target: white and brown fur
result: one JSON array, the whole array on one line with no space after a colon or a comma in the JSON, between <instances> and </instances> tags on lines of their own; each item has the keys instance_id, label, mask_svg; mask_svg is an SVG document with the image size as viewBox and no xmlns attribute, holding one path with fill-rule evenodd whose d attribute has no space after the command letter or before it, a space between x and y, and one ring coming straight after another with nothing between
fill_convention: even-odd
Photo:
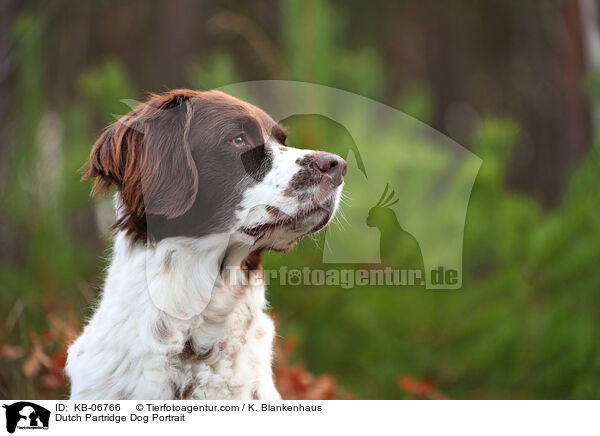
<instances>
[{"instance_id":1,"label":"white and brown fur","mask_svg":"<svg viewBox=\"0 0 600 436\"><path fill-rule=\"evenodd\" d=\"M66 371L71 383L71 399L278 399L271 368L274 325L266 310L265 289L261 281L261 252L267 249L286 251L302 236L320 230L329 223L338 205L347 164L336 155L287 147L285 131L260 109L217 91L176 90L154 96L104 131L93 148L83 179L96 179L93 193L101 193L116 185L115 204L116 216L113 254L99 304L80 337L69 348Z\"/></svg>"}]
</instances>

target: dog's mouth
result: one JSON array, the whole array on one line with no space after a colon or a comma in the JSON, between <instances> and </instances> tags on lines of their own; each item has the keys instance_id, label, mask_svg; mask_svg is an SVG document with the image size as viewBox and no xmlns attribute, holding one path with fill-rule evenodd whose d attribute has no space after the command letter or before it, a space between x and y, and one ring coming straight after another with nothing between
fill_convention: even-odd
<instances>
[{"instance_id":1,"label":"dog's mouth","mask_svg":"<svg viewBox=\"0 0 600 436\"><path fill-rule=\"evenodd\" d=\"M322 229L327 225L333 214L334 209L328 205L321 205L317 206L311 206L299 212L293 216L287 215L280 211L274 212L275 220L250 227L243 227L241 230L247 235L255 238L255 242L268 236L274 235L276 233L289 233L295 235L296 239L307 234L316 232Z\"/></svg>"},{"instance_id":2,"label":"dog's mouth","mask_svg":"<svg viewBox=\"0 0 600 436\"><path fill-rule=\"evenodd\" d=\"M297 197L300 207L293 215L285 212L273 206L266 206L266 211L270 219L249 225L239 228L240 232L253 239L252 246L258 248L262 247L277 251L287 251L303 236L320 231L328 225L336 212L342 188L341 186L334 188L322 184L310 192L300 192Z\"/></svg>"}]
</instances>

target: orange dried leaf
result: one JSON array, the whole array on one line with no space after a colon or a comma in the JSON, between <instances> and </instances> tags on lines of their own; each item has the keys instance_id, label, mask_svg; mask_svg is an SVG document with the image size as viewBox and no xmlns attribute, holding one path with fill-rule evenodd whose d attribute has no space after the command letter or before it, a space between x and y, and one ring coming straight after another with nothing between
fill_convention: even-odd
<instances>
[{"instance_id":1,"label":"orange dried leaf","mask_svg":"<svg viewBox=\"0 0 600 436\"><path fill-rule=\"evenodd\" d=\"M31 378L37 375L41 368L41 363L36 354L35 353L31 353L22 366L22 370L23 374L26 378Z\"/></svg>"},{"instance_id":2,"label":"orange dried leaf","mask_svg":"<svg viewBox=\"0 0 600 436\"><path fill-rule=\"evenodd\" d=\"M432 379L428 378L423 381L419 381L408 375L404 375L398 378L398 385L401 390L413 396L414 399L425 399L438 400L449 399L444 395L439 390L435 389L434 382Z\"/></svg>"},{"instance_id":3,"label":"orange dried leaf","mask_svg":"<svg viewBox=\"0 0 600 436\"><path fill-rule=\"evenodd\" d=\"M56 389L61 388L65 386L65 381L64 377L60 374L49 373L41 377L41 383L45 388L52 389Z\"/></svg>"},{"instance_id":4,"label":"orange dried leaf","mask_svg":"<svg viewBox=\"0 0 600 436\"><path fill-rule=\"evenodd\" d=\"M14 360L22 358L25 354L25 350L19 346L3 345L0 349L0 359L7 360Z\"/></svg>"}]
</instances>

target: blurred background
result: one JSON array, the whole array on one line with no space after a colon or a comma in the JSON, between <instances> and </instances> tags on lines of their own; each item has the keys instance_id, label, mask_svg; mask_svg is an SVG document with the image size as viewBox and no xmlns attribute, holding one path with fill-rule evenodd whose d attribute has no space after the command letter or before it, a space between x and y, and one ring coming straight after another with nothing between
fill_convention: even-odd
<instances>
[{"instance_id":1,"label":"blurred background","mask_svg":"<svg viewBox=\"0 0 600 436\"><path fill-rule=\"evenodd\" d=\"M79 183L80 170L102 128L129 109L121 99L143 100L145 94L180 87L208 89L246 80L291 79L332 86L380 101L429 125L463 145L483 160L468 207L463 248L463 288L458 291L432 291L419 287L269 287L269 297L278 326L276 377L284 398L358 398L365 399L440 398L476 399L499 398L579 399L600 398L600 199L597 122L600 118L600 24L597 0L557 0L357 1L325 0L253 1L56 1L4 0L0 4L0 390L0 398L65 398L69 392L62 374L66 347L80 330L99 291L110 253L110 236L103 225L104 201L89 199L90 183ZM295 146L318 149L339 139L340 131L329 119L302 117L289 140ZM321 266L314 247L320 242L308 240L286 255L268 254L265 268ZM396 265L412 261L390 241L381 263Z\"/></svg>"}]
</instances>

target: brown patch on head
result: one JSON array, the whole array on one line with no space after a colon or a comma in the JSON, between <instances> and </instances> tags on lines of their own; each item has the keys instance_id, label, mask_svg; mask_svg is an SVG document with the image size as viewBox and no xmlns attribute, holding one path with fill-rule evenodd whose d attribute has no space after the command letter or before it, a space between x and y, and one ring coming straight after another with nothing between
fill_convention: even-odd
<instances>
[{"instance_id":1,"label":"brown patch on head","mask_svg":"<svg viewBox=\"0 0 600 436\"><path fill-rule=\"evenodd\" d=\"M298 165L305 168L310 166L311 163L315 161L318 157L318 153L312 153L296 159L295 162Z\"/></svg>"},{"instance_id":2,"label":"brown patch on head","mask_svg":"<svg viewBox=\"0 0 600 436\"><path fill-rule=\"evenodd\" d=\"M281 126L277 124L276 124L272 127L271 131L271 135L276 139L276 141L283 145L285 145L287 138L288 134L286 130Z\"/></svg>"},{"instance_id":3,"label":"brown patch on head","mask_svg":"<svg viewBox=\"0 0 600 436\"><path fill-rule=\"evenodd\" d=\"M291 179L288 186L284 191L284 195L292 197L296 196L300 198L303 190L310 187L318 185L322 178L322 174L311 167L321 153L319 152L315 152L299 158L295 161L301 168Z\"/></svg>"},{"instance_id":4,"label":"brown patch on head","mask_svg":"<svg viewBox=\"0 0 600 436\"><path fill-rule=\"evenodd\" d=\"M254 400L260 400L260 396L259 398L258 392L255 388L251 393L251 399Z\"/></svg>"},{"instance_id":5,"label":"brown patch on head","mask_svg":"<svg viewBox=\"0 0 600 436\"><path fill-rule=\"evenodd\" d=\"M261 180L272 167L272 151L265 147L265 135L273 134L279 140L284 139L284 131L265 113L257 107L217 91L174 90L160 95L151 95L149 99L107 129L94 145L82 180L96 179L92 194L104 193L113 185L118 188L122 202L119 219L110 228L136 235L136 239L160 239L171 236L200 236L226 230L225 226L241 199L244 189ZM246 145L238 148L231 142L239 135L246 136Z\"/></svg>"}]
</instances>

